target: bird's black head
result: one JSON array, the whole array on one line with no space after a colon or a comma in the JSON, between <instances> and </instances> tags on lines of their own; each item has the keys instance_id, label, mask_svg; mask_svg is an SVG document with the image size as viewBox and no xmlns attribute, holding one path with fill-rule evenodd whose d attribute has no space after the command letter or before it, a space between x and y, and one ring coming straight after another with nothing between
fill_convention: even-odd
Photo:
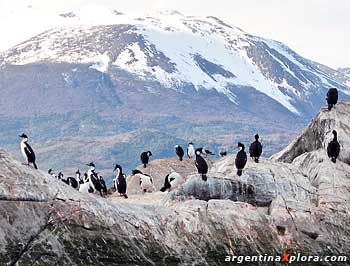
<instances>
[{"instance_id":1,"label":"bird's black head","mask_svg":"<svg viewBox=\"0 0 350 266\"><path fill-rule=\"evenodd\" d=\"M256 141L257 140L258 140L260 136L257 134L254 136Z\"/></svg>"},{"instance_id":2,"label":"bird's black head","mask_svg":"<svg viewBox=\"0 0 350 266\"><path fill-rule=\"evenodd\" d=\"M202 152L202 148L199 148L195 149L195 151L196 155L197 153L197 151L199 156Z\"/></svg>"},{"instance_id":3,"label":"bird's black head","mask_svg":"<svg viewBox=\"0 0 350 266\"><path fill-rule=\"evenodd\" d=\"M136 169L132 171L132 175L140 174L144 174L139 170Z\"/></svg>"},{"instance_id":4,"label":"bird's black head","mask_svg":"<svg viewBox=\"0 0 350 266\"><path fill-rule=\"evenodd\" d=\"M91 163L87 164L87 166L94 167L95 167L95 165L92 161Z\"/></svg>"},{"instance_id":5,"label":"bird's black head","mask_svg":"<svg viewBox=\"0 0 350 266\"><path fill-rule=\"evenodd\" d=\"M151 151L147 151L148 156L152 156L152 152Z\"/></svg>"},{"instance_id":6,"label":"bird's black head","mask_svg":"<svg viewBox=\"0 0 350 266\"><path fill-rule=\"evenodd\" d=\"M189 143L187 144L189 145L193 145L193 143L191 142Z\"/></svg>"},{"instance_id":7,"label":"bird's black head","mask_svg":"<svg viewBox=\"0 0 350 266\"><path fill-rule=\"evenodd\" d=\"M52 173L52 169L51 168L48 170L48 174L51 174Z\"/></svg>"},{"instance_id":8,"label":"bird's black head","mask_svg":"<svg viewBox=\"0 0 350 266\"><path fill-rule=\"evenodd\" d=\"M22 134L18 136L21 138L28 138L28 136L26 134L22 133Z\"/></svg>"},{"instance_id":9,"label":"bird's black head","mask_svg":"<svg viewBox=\"0 0 350 266\"><path fill-rule=\"evenodd\" d=\"M78 170L77 169L76 174L79 174L80 176L80 171Z\"/></svg>"},{"instance_id":10,"label":"bird's black head","mask_svg":"<svg viewBox=\"0 0 350 266\"><path fill-rule=\"evenodd\" d=\"M242 148L242 150L245 148L244 143L243 145L240 141L238 144L239 149L240 148Z\"/></svg>"},{"instance_id":11,"label":"bird's black head","mask_svg":"<svg viewBox=\"0 0 350 266\"><path fill-rule=\"evenodd\" d=\"M114 170L115 172L118 168L119 169L121 173L122 171L122 167L118 164L116 164Z\"/></svg>"}]
</instances>

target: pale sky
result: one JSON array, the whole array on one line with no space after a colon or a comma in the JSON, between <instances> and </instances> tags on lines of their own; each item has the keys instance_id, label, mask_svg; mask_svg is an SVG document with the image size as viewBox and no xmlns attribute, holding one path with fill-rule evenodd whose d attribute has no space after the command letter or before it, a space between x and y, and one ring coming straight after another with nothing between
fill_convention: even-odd
<instances>
[{"instance_id":1,"label":"pale sky","mask_svg":"<svg viewBox=\"0 0 350 266\"><path fill-rule=\"evenodd\" d=\"M350 0L209 0L91 0L0 0L0 50L3 50L50 27L52 18L59 13L91 5L111 7L123 12L143 15L164 9L175 9L186 15L214 15L244 30L249 33L277 40L286 44L304 57L308 58L335 68L340 67L350 67Z\"/></svg>"}]
</instances>

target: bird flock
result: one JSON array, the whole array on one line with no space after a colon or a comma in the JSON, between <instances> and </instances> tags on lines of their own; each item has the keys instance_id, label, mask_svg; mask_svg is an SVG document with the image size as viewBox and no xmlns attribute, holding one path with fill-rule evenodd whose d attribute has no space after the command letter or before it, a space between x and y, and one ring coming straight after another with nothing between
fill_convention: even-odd
<instances>
[{"instance_id":1,"label":"bird flock","mask_svg":"<svg viewBox=\"0 0 350 266\"><path fill-rule=\"evenodd\" d=\"M92 162L86 165L90 168L82 176L79 170L77 170L74 177L69 176L65 178L62 172L55 174L52 169L48 169L48 175L65 183L82 193L98 193L102 196L107 195L108 190L105 182L102 176L95 172L95 164ZM207 157L215 154L209 150L202 147L198 148L194 148L194 143L190 142L187 147L186 154L189 159L193 159L198 173L204 182L207 182L208 166L206 159ZM113 185L115 189L121 197L128 198L127 193L127 186L126 175L123 171L122 165L116 164L114 168L115 176L113 180ZM18 137L22 139L20 145L22 155L27 161L27 165L33 165L34 169L38 169L36 162L36 157L33 149L28 142L28 136L24 133ZM155 190L153 179L150 175L146 174L139 170L133 170L131 176L138 177L140 189L142 193L151 192ZM184 178L178 173L173 171L165 177L164 184L160 191L164 192L173 190L179 186L184 182ZM239 149L235 159L235 166L237 170L237 175L241 176L246 165L248 159L244 144L239 142L237 146ZM338 141L338 135L336 130L332 130L333 138L329 143L327 147L328 158L335 164L340 153L340 145ZM263 147L259 139L260 137L257 133L254 137L255 141L250 144L249 151L249 155L255 163L258 163L263 151ZM336 88L330 88L327 94L326 100L328 104L328 110L331 111L338 101L338 92ZM152 155L152 151L141 152L140 159L143 166L146 169ZM182 162L185 156L185 150L179 145L175 145L175 152L180 162ZM220 151L219 154L222 158L227 155L227 151Z\"/></svg>"}]
</instances>

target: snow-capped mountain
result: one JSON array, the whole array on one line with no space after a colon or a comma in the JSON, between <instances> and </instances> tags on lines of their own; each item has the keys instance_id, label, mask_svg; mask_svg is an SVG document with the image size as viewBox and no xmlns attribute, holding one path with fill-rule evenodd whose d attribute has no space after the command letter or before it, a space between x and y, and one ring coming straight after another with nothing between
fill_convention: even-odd
<instances>
[{"instance_id":1,"label":"snow-capped mountain","mask_svg":"<svg viewBox=\"0 0 350 266\"><path fill-rule=\"evenodd\" d=\"M85 165L87 161L98 161L100 169L108 169L117 161L129 169L137 165L141 151L152 150L157 157L174 156L173 146L177 144L185 145L190 141L213 150L224 149L232 152L238 141L250 143L251 137L258 132L264 140L265 156L276 152L294 136L325 103L325 96L329 87L337 87L340 91L340 99L349 98L350 90L344 73L306 59L279 42L251 35L236 27L214 17L196 17L186 16L174 11L164 12L142 17L128 16L119 11L94 8L92 11L82 10L58 13L53 27L27 40L0 54L0 125L2 137L0 144L9 146L11 150L18 151L17 136L20 131L34 137L39 158L45 158L43 164L50 168L58 166L73 169L79 164Z\"/></svg>"},{"instance_id":2,"label":"snow-capped mountain","mask_svg":"<svg viewBox=\"0 0 350 266\"><path fill-rule=\"evenodd\" d=\"M234 104L239 105L241 101L235 91L236 87L249 87L268 96L279 103L291 112L298 115L312 115L320 106L319 97L324 95L326 88L337 87L345 94L350 95L349 83L341 82L328 73L321 70L315 63L304 58L279 42L251 35L214 17L193 17L185 16L175 11L164 12L142 18L133 18L115 10L102 10L97 18L102 19L99 23L84 12L70 12L59 15L65 19L63 27L56 27L30 39L1 54L3 64L23 65L41 62L83 64L87 64L92 68L105 73L120 69L132 74L134 79L159 82L162 86L183 92L190 85L197 91L204 90L215 90L226 97Z\"/></svg>"}]
</instances>

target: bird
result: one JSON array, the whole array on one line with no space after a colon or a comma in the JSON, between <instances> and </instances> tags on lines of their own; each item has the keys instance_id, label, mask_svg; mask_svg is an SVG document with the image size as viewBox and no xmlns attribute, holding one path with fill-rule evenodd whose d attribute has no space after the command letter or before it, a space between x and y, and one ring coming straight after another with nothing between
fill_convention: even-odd
<instances>
[{"instance_id":1,"label":"bird","mask_svg":"<svg viewBox=\"0 0 350 266\"><path fill-rule=\"evenodd\" d=\"M152 152L150 151L146 151L148 152L142 152L140 156L141 161L144 167L145 168L146 168L149 161L149 157L152 156Z\"/></svg>"},{"instance_id":2,"label":"bird","mask_svg":"<svg viewBox=\"0 0 350 266\"><path fill-rule=\"evenodd\" d=\"M251 144L249 149L250 157L253 158L256 163L259 163L259 159L262 153L262 146L260 142L259 141L259 135L257 134L253 137L255 137L255 141L252 143Z\"/></svg>"},{"instance_id":3,"label":"bird","mask_svg":"<svg viewBox=\"0 0 350 266\"><path fill-rule=\"evenodd\" d=\"M103 177L104 176L99 176L99 179L101 186L102 191L106 196L108 191L107 186Z\"/></svg>"},{"instance_id":4,"label":"bird","mask_svg":"<svg viewBox=\"0 0 350 266\"><path fill-rule=\"evenodd\" d=\"M34 168L37 169L39 169L38 168L35 161L36 161L36 157L34 152L32 148L28 143L28 137L27 135L23 133L23 134L18 136L21 138L22 138L22 140L20 144L21 151L23 156L27 161L27 165L33 164Z\"/></svg>"},{"instance_id":5,"label":"bird","mask_svg":"<svg viewBox=\"0 0 350 266\"><path fill-rule=\"evenodd\" d=\"M54 171L50 168L48 171L48 173L51 177L56 178L57 178L56 174L52 172Z\"/></svg>"},{"instance_id":6,"label":"bird","mask_svg":"<svg viewBox=\"0 0 350 266\"><path fill-rule=\"evenodd\" d=\"M176 145L175 147L175 151L180 161L181 161L183 160L184 152L183 148L179 145Z\"/></svg>"},{"instance_id":7,"label":"bird","mask_svg":"<svg viewBox=\"0 0 350 266\"><path fill-rule=\"evenodd\" d=\"M200 174L202 178L203 181L207 181L207 177L206 175L208 171L208 166L205 160L201 155L201 153L199 149L197 149L195 153L196 153L195 165L198 171L198 174Z\"/></svg>"},{"instance_id":8,"label":"bird","mask_svg":"<svg viewBox=\"0 0 350 266\"><path fill-rule=\"evenodd\" d=\"M334 163L336 163L336 161L340 153L340 145L337 139L337 131L335 130L332 131L333 136L333 140L328 144L327 151L328 157L332 159L330 160Z\"/></svg>"},{"instance_id":9,"label":"bird","mask_svg":"<svg viewBox=\"0 0 350 266\"><path fill-rule=\"evenodd\" d=\"M61 180L62 180L64 176L62 172L59 172L57 176L58 179Z\"/></svg>"},{"instance_id":10,"label":"bird","mask_svg":"<svg viewBox=\"0 0 350 266\"><path fill-rule=\"evenodd\" d=\"M169 174L165 177L164 185L160 190L161 192L165 192L167 189L170 193L171 190L175 189L180 186L183 182L183 178L180 174L176 172L173 172Z\"/></svg>"},{"instance_id":11,"label":"bird","mask_svg":"<svg viewBox=\"0 0 350 266\"><path fill-rule=\"evenodd\" d=\"M193 158L195 155L195 150L194 146L192 142L188 143L187 151L187 155L189 159Z\"/></svg>"},{"instance_id":12,"label":"bird","mask_svg":"<svg viewBox=\"0 0 350 266\"><path fill-rule=\"evenodd\" d=\"M148 175L143 173L139 170L133 170L132 173L133 176L135 176L139 177L140 181L140 187L142 192L144 193L148 192L152 192L154 189L153 181L152 177Z\"/></svg>"},{"instance_id":13,"label":"bird","mask_svg":"<svg viewBox=\"0 0 350 266\"><path fill-rule=\"evenodd\" d=\"M117 164L116 163L114 170L116 172L116 176L114 180L114 184L115 188L121 196L123 196L127 199L128 197L126 193L127 189L127 183L125 177L124 173L123 175L123 170L121 166Z\"/></svg>"},{"instance_id":14,"label":"bird","mask_svg":"<svg viewBox=\"0 0 350 266\"><path fill-rule=\"evenodd\" d=\"M84 180L82 179L81 174L79 170L77 170L76 173L76 179L79 183L80 185L83 184L84 184Z\"/></svg>"},{"instance_id":15,"label":"bird","mask_svg":"<svg viewBox=\"0 0 350 266\"><path fill-rule=\"evenodd\" d=\"M90 186L90 187L92 190L92 192L96 192L95 191L99 192L101 197L102 197L102 186L100 182L100 180L98 176L95 171L95 164L92 162L86 165L90 167L87 173L88 178Z\"/></svg>"},{"instance_id":16,"label":"bird","mask_svg":"<svg viewBox=\"0 0 350 266\"><path fill-rule=\"evenodd\" d=\"M327 97L326 98L328 105L328 110L331 111L331 110L336 103L337 105L338 99L338 90L335 88L330 88L327 93Z\"/></svg>"},{"instance_id":17,"label":"bird","mask_svg":"<svg viewBox=\"0 0 350 266\"><path fill-rule=\"evenodd\" d=\"M227 156L227 151L220 151L220 153L219 153L221 157Z\"/></svg>"},{"instance_id":18,"label":"bird","mask_svg":"<svg viewBox=\"0 0 350 266\"><path fill-rule=\"evenodd\" d=\"M242 175L242 171L244 168L247 162L247 155L245 151L245 145L239 142L238 145L239 149L240 147L241 149L238 153L235 160L235 165L237 169L237 175L240 176Z\"/></svg>"},{"instance_id":19,"label":"bird","mask_svg":"<svg viewBox=\"0 0 350 266\"><path fill-rule=\"evenodd\" d=\"M209 150L202 147L203 148L199 148L195 150L199 150L201 153L202 154L206 157L209 155L216 155L214 153Z\"/></svg>"}]
</instances>

